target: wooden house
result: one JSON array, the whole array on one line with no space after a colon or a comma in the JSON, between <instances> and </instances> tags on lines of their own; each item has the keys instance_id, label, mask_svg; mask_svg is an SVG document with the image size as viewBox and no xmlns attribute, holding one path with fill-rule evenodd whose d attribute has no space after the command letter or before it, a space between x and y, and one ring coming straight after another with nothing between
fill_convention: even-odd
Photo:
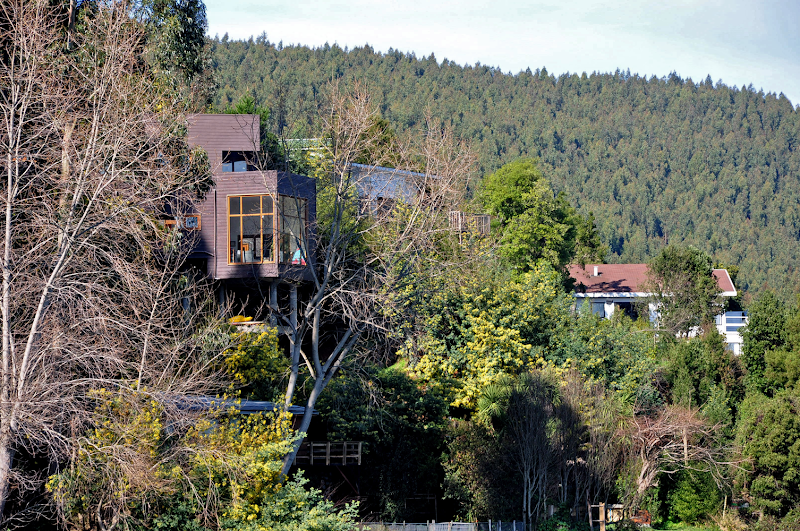
<instances>
[{"instance_id":1,"label":"wooden house","mask_svg":"<svg viewBox=\"0 0 800 531\"><path fill-rule=\"evenodd\" d=\"M203 267L206 275L214 280L244 279L309 279L309 267L314 258L314 226L316 215L316 191L314 179L286 172L259 169L260 133L258 115L204 114L190 117L188 138L190 145L203 147L207 153L214 177L215 185L198 204L195 213L179 221L183 229L197 231L196 245L190 258Z\"/></svg>"}]
</instances>

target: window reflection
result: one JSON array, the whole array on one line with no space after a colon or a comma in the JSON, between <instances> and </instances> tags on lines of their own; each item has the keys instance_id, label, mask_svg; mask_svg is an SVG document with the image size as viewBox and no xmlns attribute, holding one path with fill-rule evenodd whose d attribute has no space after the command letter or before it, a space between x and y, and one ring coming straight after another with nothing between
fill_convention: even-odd
<instances>
[{"instance_id":1,"label":"window reflection","mask_svg":"<svg viewBox=\"0 0 800 531\"><path fill-rule=\"evenodd\" d=\"M307 261L306 227L307 221L307 199L281 196L279 209L280 213L280 234L279 238L280 262L298 265L306 265Z\"/></svg>"}]
</instances>

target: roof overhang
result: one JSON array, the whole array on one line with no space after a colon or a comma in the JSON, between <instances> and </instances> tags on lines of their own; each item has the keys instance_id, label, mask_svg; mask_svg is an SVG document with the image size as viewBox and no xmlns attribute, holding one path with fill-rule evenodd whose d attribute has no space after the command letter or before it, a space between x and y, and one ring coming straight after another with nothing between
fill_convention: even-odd
<instances>
[{"instance_id":1,"label":"roof overhang","mask_svg":"<svg viewBox=\"0 0 800 531\"><path fill-rule=\"evenodd\" d=\"M575 293L575 298L643 298L650 297L653 293L641 292L587 292L585 293Z\"/></svg>"}]
</instances>

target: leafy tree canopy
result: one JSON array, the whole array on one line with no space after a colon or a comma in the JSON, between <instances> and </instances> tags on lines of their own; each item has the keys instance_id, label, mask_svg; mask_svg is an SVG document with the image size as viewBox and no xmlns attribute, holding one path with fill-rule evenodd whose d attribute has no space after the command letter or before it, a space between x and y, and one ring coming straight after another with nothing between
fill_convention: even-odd
<instances>
[{"instance_id":1,"label":"leafy tree canopy","mask_svg":"<svg viewBox=\"0 0 800 531\"><path fill-rule=\"evenodd\" d=\"M200 0L142 0L136 8L149 30L149 52L156 66L163 70L176 73L188 83L206 69L204 52L207 24L205 4Z\"/></svg>"},{"instance_id":2,"label":"leafy tree canopy","mask_svg":"<svg viewBox=\"0 0 800 531\"><path fill-rule=\"evenodd\" d=\"M760 385L760 381L764 374L765 368L764 354L767 350L781 347L784 343L784 329L786 321L786 309L784 304L773 292L769 290L762 293L748 308L749 321L742 334L743 339L742 356L743 363L748 371L748 379L756 385Z\"/></svg>"},{"instance_id":3,"label":"leafy tree canopy","mask_svg":"<svg viewBox=\"0 0 800 531\"><path fill-rule=\"evenodd\" d=\"M767 514L783 516L792 508L800 504L800 430L800 397L793 393L783 391L771 398L756 392L749 395L742 404L737 437L737 443L742 447L744 456L750 460L745 469L740 475L740 479L749 494L756 509Z\"/></svg>"},{"instance_id":4,"label":"leafy tree canopy","mask_svg":"<svg viewBox=\"0 0 800 531\"><path fill-rule=\"evenodd\" d=\"M593 226L593 218L584 218L571 207L563 194L554 196L549 183L543 176L532 159L520 159L506 165L484 179L478 192L478 201L488 213L499 218L501 231L499 252L514 271L528 271L538 260L542 259L561 270L576 258L583 263L590 260L602 261L606 252Z\"/></svg>"},{"instance_id":5,"label":"leafy tree canopy","mask_svg":"<svg viewBox=\"0 0 800 531\"><path fill-rule=\"evenodd\" d=\"M654 294L651 300L659 309L659 327L674 333L687 334L691 328L712 322L715 314L721 311L718 283L713 275L712 260L707 254L697 248L671 245L665 248L648 264L649 274L649 289Z\"/></svg>"}]
</instances>

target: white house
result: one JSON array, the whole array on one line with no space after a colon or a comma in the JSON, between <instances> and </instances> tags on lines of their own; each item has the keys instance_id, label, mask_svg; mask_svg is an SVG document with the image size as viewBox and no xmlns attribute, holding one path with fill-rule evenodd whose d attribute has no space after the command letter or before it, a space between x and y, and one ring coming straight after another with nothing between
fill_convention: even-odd
<instances>
[{"instance_id":1,"label":"white house","mask_svg":"<svg viewBox=\"0 0 800 531\"><path fill-rule=\"evenodd\" d=\"M575 280L575 295L578 305L589 302L593 313L610 318L617 309L631 313L636 302L642 302L651 294L644 289L648 279L646 264L587 264L586 266L572 265L569 269L570 276ZM716 317L716 327L725 339L729 349L738 355L741 351L742 339L739 329L747 324L746 312L726 312ZM733 297L737 295L737 291L726 269L714 269L713 274L717 281L722 297Z\"/></svg>"}]
</instances>

